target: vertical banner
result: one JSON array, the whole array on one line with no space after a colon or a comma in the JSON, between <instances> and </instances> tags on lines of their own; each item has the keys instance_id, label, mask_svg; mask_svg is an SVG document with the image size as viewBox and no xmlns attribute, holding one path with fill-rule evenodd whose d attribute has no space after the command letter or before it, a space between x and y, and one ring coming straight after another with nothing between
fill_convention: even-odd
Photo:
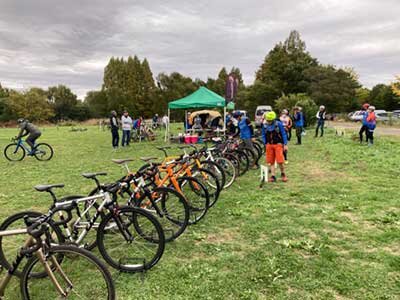
<instances>
[{"instance_id":1,"label":"vertical banner","mask_svg":"<svg viewBox=\"0 0 400 300\"><path fill-rule=\"evenodd\" d=\"M232 74L229 74L226 81L225 92L225 98L227 106L230 102L233 102L234 103L236 99L238 87L239 85L239 81L235 74L234 73L230 73Z\"/></svg>"}]
</instances>

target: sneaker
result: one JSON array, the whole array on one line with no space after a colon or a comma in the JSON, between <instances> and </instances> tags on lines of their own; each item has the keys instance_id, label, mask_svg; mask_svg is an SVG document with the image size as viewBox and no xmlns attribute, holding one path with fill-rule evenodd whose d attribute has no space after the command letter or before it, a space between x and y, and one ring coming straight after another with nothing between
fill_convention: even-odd
<instances>
[{"instance_id":1,"label":"sneaker","mask_svg":"<svg viewBox=\"0 0 400 300\"><path fill-rule=\"evenodd\" d=\"M281 174L283 175L281 177L283 182L287 182L288 180L288 179L285 174Z\"/></svg>"},{"instance_id":2,"label":"sneaker","mask_svg":"<svg viewBox=\"0 0 400 300\"><path fill-rule=\"evenodd\" d=\"M276 182L276 177L275 176L271 176L268 180L268 182Z\"/></svg>"}]
</instances>

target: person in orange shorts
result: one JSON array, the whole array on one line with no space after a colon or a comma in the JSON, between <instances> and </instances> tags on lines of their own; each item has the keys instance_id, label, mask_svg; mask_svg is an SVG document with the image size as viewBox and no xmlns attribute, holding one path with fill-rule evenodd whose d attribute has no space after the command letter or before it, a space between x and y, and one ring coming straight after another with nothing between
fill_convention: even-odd
<instances>
[{"instance_id":1,"label":"person in orange shorts","mask_svg":"<svg viewBox=\"0 0 400 300\"><path fill-rule=\"evenodd\" d=\"M266 121L262 127L262 137L263 141L266 146L266 163L270 166L271 172L271 176L268 181L271 182L275 182L277 181L275 173L275 162L277 162L280 168L281 172L281 177L283 182L287 182L287 179L284 168L284 157L283 153L288 150L287 141L287 135L282 122L278 120L275 112L271 111L264 115Z\"/></svg>"}]
</instances>

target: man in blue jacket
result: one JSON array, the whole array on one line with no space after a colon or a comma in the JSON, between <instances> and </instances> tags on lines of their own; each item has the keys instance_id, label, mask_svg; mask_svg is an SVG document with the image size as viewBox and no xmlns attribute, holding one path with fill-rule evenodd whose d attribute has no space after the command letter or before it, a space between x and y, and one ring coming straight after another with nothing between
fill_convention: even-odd
<instances>
[{"instance_id":1,"label":"man in blue jacket","mask_svg":"<svg viewBox=\"0 0 400 300\"><path fill-rule=\"evenodd\" d=\"M249 148L255 155L256 158L258 155L255 151L254 147L253 146L252 140L254 137L254 129L252 125L250 120L240 112L236 112L234 116L238 121L238 131L236 135L240 134L240 138L243 142L245 144L246 148ZM258 161L255 161L253 166L250 166L255 169L258 168Z\"/></svg>"},{"instance_id":2,"label":"man in blue jacket","mask_svg":"<svg viewBox=\"0 0 400 300\"><path fill-rule=\"evenodd\" d=\"M301 145L302 143L302 136L304 125L304 117L300 107L295 107L294 110L294 120L295 124L297 141L296 145Z\"/></svg>"}]
</instances>

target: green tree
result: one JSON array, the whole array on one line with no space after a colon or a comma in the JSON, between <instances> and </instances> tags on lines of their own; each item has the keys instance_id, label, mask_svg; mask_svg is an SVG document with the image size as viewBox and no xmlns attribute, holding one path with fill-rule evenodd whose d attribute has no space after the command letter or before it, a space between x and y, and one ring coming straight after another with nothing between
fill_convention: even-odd
<instances>
[{"instance_id":1,"label":"green tree","mask_svg":"<svg viewBox=\"0 0 400 300\"><path fill-rule=\"evenodd\" d=\"M378 84L372 88L369 99L369 103L375 106L377 110L378 109L384 109L389 111L397 109L399 107L400 97L396 95L393 91L391 86L383 84Z\"/></svg>"},{"instance_id":2,"label":"green tree","mask_svg":"<svg viewBox=\"0 0 400 300\"><path fill-rule=\"evenodd\" d=\"M73 119L73 115L74 113L75 107L78 103L77 96L67 87L63 85L59 85L57 86L49 87L47 93L47 97L49 101L53 105L55 114L55 120L69 119Z\"/></svg>"},{"instance_id":3,"label":"green tree","mask_svg":"<svg viewBox=\"0 0 400 300\"><path fill-rule=\"evenodd\" d=\"M304 71L304 77L308 87L306 91L315 102L318 105L322 105L326 106L327 110L331 112L340 112L350 110L356 101L356 91L360 86L352 74L342 69L336 69L332 66L328 66L318 65L320 66L311 67Z\"/></svg>"},{"instance_id":4,"label":"green tree","mask_svg":"<svg viewBox=\"0 0 400 300\"><path fill-rule=\"evenodd\" d=\"M273 100L283 94L298 93L304 93L307 89L307 83L304 75L304 71L311 67L317 66L318 64L317 60L310 55L306 50L305 42L301 41L300 34L296 31L292 31L284 43L278 43L268 54L265 58L263 64L261 65L256 73L256 80L269 86L269 90L277 92L273 95Z\"/></svg>"},{"instance_id":5,"label":"green tree","mask_svg":"<svg viewBox=\"0 0 400 300\"><path fill-rule=\"evenodd\" d=\"M108 106L108 100L106 92L102 90L98 91L89 91L86 96L84 101L89 109L90 115L96 118L103 118L109 115L111 110Z\"/></svg>"},{"instance_id":6,"label":"green tree","mask_svg":"<svg viewBox=\"0 0 400 300\"><path fill-rule=\"evenodd\" d=\"M44 121L49 120L55 115L54 110L52 106L49 102L46 96L46 91L38 88L33 88L28 91L24 93L19 93L14 91L10 93L9 97L7 99L7 105L11 116L16 119L21 117L29 119L31 121Z\"/></svg>"}]
</instances>

